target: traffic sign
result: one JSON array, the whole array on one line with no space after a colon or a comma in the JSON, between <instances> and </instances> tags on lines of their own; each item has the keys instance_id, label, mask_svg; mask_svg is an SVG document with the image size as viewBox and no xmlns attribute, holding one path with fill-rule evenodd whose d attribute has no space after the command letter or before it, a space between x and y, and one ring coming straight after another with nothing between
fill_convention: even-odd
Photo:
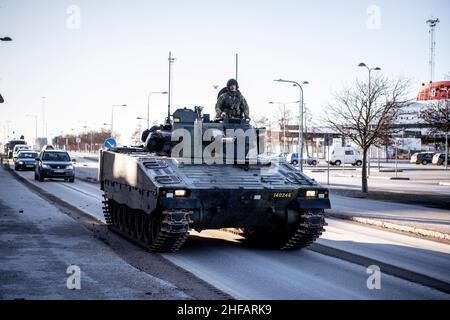
<instances>
[{"instance_id":1,"label":"traffic sign","mask_svg":"<svg viewBox=\"0 0 450 320\"><path fill-rule=\"evenodd\" d=\"M104 149L106 149L113 148L117 146L117 144L114 138L110 137L105 140L103 145Z\"/></svg>"}]
</instances>

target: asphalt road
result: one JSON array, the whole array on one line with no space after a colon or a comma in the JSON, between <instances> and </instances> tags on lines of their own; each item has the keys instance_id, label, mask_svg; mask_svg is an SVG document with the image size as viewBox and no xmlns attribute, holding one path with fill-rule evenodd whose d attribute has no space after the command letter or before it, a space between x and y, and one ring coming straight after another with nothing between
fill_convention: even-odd
<instances>
[{"instance_id":1,"label":"asphalt road","mask_svg":"<svg viewBox=\"0 0 450 320\"><path fill-rule=\"evenodd\" d=\"M221 231L212 230L199 233L194 232L180 252L173 254L164 254L165 258L234 297L240 299L450 299L449 295L426 286L399 278L382 272L381 289L369 290L366 285L368 275L366 266L309 250L282 252L256 247L251 247L242 242L238 236ZM337 220L329 219L326 231L318 243L326 246L372 259L401 268L406 274L410 272L422 274L450 284L450 245L401 235ZM41 183L34 181L32 172L20 172L19 174L30 182L102 221L103 217L101 209L101 192L96 185L78 180L74 183L55 181L48 181ZM351 199L347 199L347 205L352 206ZM148 253L142 252L143 258Z\"/></svg>"}]
</instances>

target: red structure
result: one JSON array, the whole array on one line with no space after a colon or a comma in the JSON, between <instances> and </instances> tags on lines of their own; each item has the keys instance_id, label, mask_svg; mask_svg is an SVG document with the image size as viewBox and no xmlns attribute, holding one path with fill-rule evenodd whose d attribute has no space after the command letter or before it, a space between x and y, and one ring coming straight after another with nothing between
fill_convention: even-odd
<instances>
[{"instance_id":1,"label":"red structure","mask_svg":"<svg viewBox=\"0 0 450 320\"><path fill-rule=\"evenodd\" d=\"M435 100L441 100L450 99L450 81L440 81L438 82L432 82L426 85L423 85L419 91L417 98L418 101Z\"/></svg>"}]
</instances>

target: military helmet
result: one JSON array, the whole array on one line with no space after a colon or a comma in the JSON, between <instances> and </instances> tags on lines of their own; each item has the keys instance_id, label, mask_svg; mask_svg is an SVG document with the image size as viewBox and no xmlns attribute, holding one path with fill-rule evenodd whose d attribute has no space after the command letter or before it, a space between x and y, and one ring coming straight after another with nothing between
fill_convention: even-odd
<instances>
[{"instance_id":1,"label":"military helmet","mask_svg":"<svg viewBox=\"0 0 450 320\"><path fill-rule=\"evenodd\" d=\"M228 88L233 85L236 85L237 90L239 87L237 80L233 79L229 79L226 86Z\"/></svg>"}]
</instances>

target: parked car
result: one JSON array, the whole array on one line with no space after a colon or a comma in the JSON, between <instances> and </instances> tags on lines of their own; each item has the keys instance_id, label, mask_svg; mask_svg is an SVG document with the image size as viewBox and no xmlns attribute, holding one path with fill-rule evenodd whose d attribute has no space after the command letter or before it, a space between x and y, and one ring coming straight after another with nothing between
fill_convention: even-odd
<instances>
[{"instance_id":1,"label":"parked car","mask_svg":"<svg viewBox=\"0 0 450 320\"><path fill-rule=\"evenodd\" d=\"M445 163L445 153L437 153L433 156L432 161L432 163L438 165L444 165ZM447 157L447 164L450 164L450 154L448 154Z\"/></svg>"},{"instance_id":2,"label":"parked car","mask_svg":"<svg viewBox=\"0 0 450 320\"><path fill-rule=\"evenodd\" d=\"M16 145L13 150L13 159L15 162L15 158L16 159L19 152L23 150L30 150L30 147L26 145L18 144L20 145Z\"/></svg>"},{"instance_id":3,"label":"parked car","mask_svg":"<svg viewBox=\"0 0 450 320\"><path fill-rule=\"evenodd\" d=\"M43 150L36 159L35 176L35 180L40 180L38 181L43 182L45 178L61 178L65 180L70 182L74 182L75 178L75 171L70 157L66 150L57 150L51 149L53 150Z\"/></svg>"},{"instance_id":4,"label":"parked car","mask_svg":"<svg viewBox=\"0 0 450 320\"><path fill-rule=\"evenodd\" d=\"M21 150L17 155L14 161L14 168L16 171L23 170L33 170L35 169L36 157L38 156L37 152L36 152L29 150Z\"/></svg>"},{"instance_id":5,"label":"parked car","mask_svg":"<svg viewBox=\"0 0 450 320\"><path fill-rule=\"evenodd\" d=\"M296 165L299 163L299 158L297 153L289 153L286 158L286 161L291 164ZM303 157L303 163L307 163L305 164L316 166L318 163L318 159L312 156L309 156L305 154Z\"/></svg>"},{"instance_id":6,"label":"parked car","mask_svg":"<svg viewBox=\"0 0 450 320\"><path fill-rule=\"evenodd\" d=\"M342 164L351 164L354 166L362 166L362 157L358 149L350 146L343 147L341 146L336 146L331 150L330 160L327 154L327 161L332 165L340 166Z\"/></svg>"},{"instance_id":7,"label":"parked car","mask_svg":"<svg viewBox=\"0 0 450 320\"><path fill-rule=\"evenodd\" d=\"M426 165L430 163L432 163L433 157L435 153L433 152L418 152L420 153L416 153L411 156L410 163Z\"/></svg>"},{"instance_id":8,"label":"parked car","mask_svg":"<svg viewBox=\"0 0 450 320\"><path fill-rule=\"evenodd\" d=\"M409 150L399 149L398 150L394 150L392 157L394 160L397 156L397 159L402 160L410 160L411 156L411 154Z\"/></svg>"}]
</instances>

